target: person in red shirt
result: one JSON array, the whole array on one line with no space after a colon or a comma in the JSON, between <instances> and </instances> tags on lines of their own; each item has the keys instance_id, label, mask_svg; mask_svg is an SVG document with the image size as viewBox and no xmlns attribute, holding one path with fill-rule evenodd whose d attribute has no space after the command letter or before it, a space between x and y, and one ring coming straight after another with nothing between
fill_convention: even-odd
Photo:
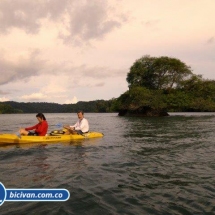
<instances>
[{"instance_id":1,"label":"person in red shirt","mask_svg":"<svg viewBox=\"0 0 215 215\"><path fill-rule=\"evenodd\" d=\"M22 127L19 131L20 135L38 136L45 136L47 132L48 128L48 124L44 115L45 114L39 113L36 116L37 120L38 118L39 123L31 127L23 128ZM32 130L34 131L29 131Z\"/></svg>"}]
</instances>

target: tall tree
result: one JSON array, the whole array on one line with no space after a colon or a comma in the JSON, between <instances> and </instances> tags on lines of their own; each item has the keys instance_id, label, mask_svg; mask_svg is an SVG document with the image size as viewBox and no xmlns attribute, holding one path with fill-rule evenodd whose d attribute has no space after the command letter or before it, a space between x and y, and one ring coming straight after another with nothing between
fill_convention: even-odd
<instances>
[{"instance_id":1,"label":"tall tree","mask_svg":"<svg viewBox=\"0 0 215 215\"><path fill-rule=\"evenodd\" d=\"M181 84L180 83L188 78L192 73L190 67L181 61L175 58L163 57L151 57L147 55L135 61L135 62L131 68L130 67L130 71L127 75L127 79L126 79L129 84L129 88L133 86L138 86L145 87L145 88L158 90L163 89L171 89L176 87Z\"/></svg>"}]
</instances>

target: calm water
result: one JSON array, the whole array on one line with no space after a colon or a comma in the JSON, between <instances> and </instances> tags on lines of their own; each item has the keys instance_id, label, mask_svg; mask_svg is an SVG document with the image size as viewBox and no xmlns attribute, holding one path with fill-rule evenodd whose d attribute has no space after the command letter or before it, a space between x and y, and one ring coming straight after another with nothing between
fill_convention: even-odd
<instances>
[{"instance_id":1,"label":"calm water","mask_svg":"<svg viewBox=\"0 0 215 215\"><path fill-rule=\"evenodd\" d=\"M183 113L179 113L163 118L133 118L119 117L115 114L86 114L92 130L103 132L105 136L101 138L68 143L38 144L0 147L0 180L6 188L64 188L70 190L70 199L65 202L5 202L0 208L0 214L35 214L39 215L66 214L90 215L123 214L162 214L166 215L183 214L215 214L215 113L197 113L193 114ZM33 125L37 122L34 113L24 115L0 115L1 128L0 133L15 133L18 128ZM76 114L45 114L50 125L49 131L56 129L56 123L73 124L77 119Z\"/></svg>"}]
</instances>

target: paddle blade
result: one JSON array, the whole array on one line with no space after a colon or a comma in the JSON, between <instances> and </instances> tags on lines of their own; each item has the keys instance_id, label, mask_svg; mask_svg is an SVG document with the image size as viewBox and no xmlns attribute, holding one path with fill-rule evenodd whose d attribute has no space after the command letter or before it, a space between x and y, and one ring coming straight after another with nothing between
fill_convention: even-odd
<instances>
[{"instance_id":1,"label":"paddle blade","mask_svg":"<svg viewBox=\"0 0 215 215\"><path fill-rule=\"evenodd\" d=\"M62 128L63 127L62 123L57 123L59 124L56 124L57 129L58 128Z\"/></svg>"},{"instance_id":2,"label":"paddle blade","mask_svg":"<svg viewBox=\"0 0 215 215\"><path fill-rule=\"evenodd\" d=\"M19 132L16 132L15 135L17 135L20 139L21 137L21 136Z\"/></svg>"}]
</instances>

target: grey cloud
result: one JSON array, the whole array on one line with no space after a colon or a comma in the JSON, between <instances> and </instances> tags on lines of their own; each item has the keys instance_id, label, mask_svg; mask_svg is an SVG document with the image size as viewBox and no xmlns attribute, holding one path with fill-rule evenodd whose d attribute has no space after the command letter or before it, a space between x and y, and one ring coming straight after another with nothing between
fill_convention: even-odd
<instances>
[{"instance_id":1,"label":"grey cloud","mask_svg":"<svg viewBox=\"0 0 215 215\"><path fill-rule=\"evenodd\" d=\"M56 20L65 10L67 4L68 4L69 0L47 0L49 1L37 0L32 1L26 0L20 0L16 1L12 0L1 0L0 3L0 33L4 33L8 32L11 28L18 28L22 29L28 33L30 33L34 34L38 32L41 26L41 19L50 17L51 19Z\"/></svg>"},{"instance_id":2,"label":"grey cloud","mask_svg":"<svg viewBox=\"0 0 215 215\"><path fill-rule=\"evenodd\" d=\"M214 37L212 37L207 40L207 44L211 44L214 43L215 39Z\"/></svg>"},{"instance_id":3,"label":"grey cloud","mask_svg":"<svg viewBox=\"0 0 215 215\"><path fill-rule=\"evenodd\" d=\"M105 84L104 82L99 82L101 83L97 83L95 86L99 87L103 87Z\"/></svg>"},{"instance_id":4,"label":"grey cloud","mask_svg":"<svg viewBox=\"0 0 215 215\"><path fill-rule=\"evenodd\" d=\"M100 87L104 86L107 79L110 78L119 78L124 80L126 78L127 70L120 70L102 67L96 66L98 67L90 67L84 64L77 67L63 68L62 66L61 70L61 74L67 76L70 86L77 87Z\"/></svg>"},{"instance_id":5,"label":"grey cloud","mask_svg":"<svg viewBox=\"0 0 215 215\"><path fill-rule=\"evenodd\" d=\"M11 93L1 90L0 91L0 95L9 95Z\"/></svg>"},{"instance_id":6,"label":"grey cloud","mask_svg":"<svg viewBox=\"0 0 215 215\"><path fill-rule=\"evenodd\" d=\"M0 60L0 74L1 72L0 81L0 85L6 84L12 81L22 79L26 79L32 76L36 76L40 74L41 71L45 64L45 61L41 60L38 58L38 54L39 54L37 50L35 52L35 50L30 53L29 58L26 59L20 58L18 63L12 62L8 60L3 57Z\"/></svg>"},{"instance_id":7,"label":"grey cloud","mask_svg":"<svg viewBox=\"0 0 215 215\"><path fill-rule=\"evenodd\" d=\"M98 82L95 80L94 82L84 83L85 84L75 81L74 80L74 84L71 86L76 87L85 87L89 88L98 87L104 87L105 86L105 82Z\"/></svg>"},{"instance_id":8,"label":"grey cloud","mask_svg":"<svg viewBox=\"0 0 215 215\"><path fill-rule=\"evenodd\" d=\"M109 10L108 9L107 1L100 1L90 0L92 1L87 1L84 5L82 4L76 6L75 10L77 10L72 13L71 12L70 21L71 25L69 31L70 29L71 35L68 37L72 37L77 36L84 40L103 37L106 33L112 30L117 27L120 27L121 25L120 21L115 18L109 18L108 15Z\"/></svg>"},{"instance_id":9,"label":"grey cloud","mask_svg":"<svg viewBox=\"0 0 215 215\"><path fill-rule=\"evenodd\" d=\"M77 75L78 74L82 77L88 77L96 79L102 79L112 77L125 77L127 73L127 70L123 69L113 69L105 67L98 67L100 66L94 67L88 67L87 65L83 64L82 66L70 68L73 73Z\"/></svg>"},{"instance_id":10,"label":"grey cloud","mask_svg":"<svg viewBox=\"0 0 215 215\"><path fill-rule=\"evenodd\" d=\"M103 67L97 66L91 67L84 64L75 67L69 62L54 63L52 62L46 61L40 58L40 50L32 50L27 58L20 57L18 61L14 62L4 58L2 53L0 53L2 57L0 59L0 85L3 85L13 81L22 80L27 80L33 76L38 76L42 74L58 75L59 73L68 77L74 85L79 86L77 85L81 84L80 80L90 78L91 80L95 80L95 82L111 77L120 77L125 78L127 73L127 69L112 69L107 67Z\"/></svg>"},{"instance_id":11,"label":"grey cloud","mask_svg":"<svg viewBox=\"0 0 215 215\"><path fill-rule=\"evenodd\" d=\"M156 19L152 20L142 21L141 24L145 25L147 27L152 27L156 26L159 22L160 20L159 19Z\"/></svg>"},{"instance_id":12,"label":"grey cloud","mask_svg":"<svg viewBox=\"0 0 215 215\"><path fill-rule=\"evenodd\" d=\"M82 0L77 1L75 0L36 0L32 1L26 0L20 0L16 1L12 0L0 0L0 33L9 33L12 28L18 28L23 30L27 33L33 34L37 34L42 26L42 20L47 19L52 22L60 23L68 31L66 35L59 31L59 37L66 42L75 44L76 43L80 44L88 42L93 39L102 38L109 32L117 28L121 27L122 24L127 21L125 14L120 14L116 15L109 6L107 0L97 1L99 0L88 0L90 1Z\"/></svg>"}]
</instances>

